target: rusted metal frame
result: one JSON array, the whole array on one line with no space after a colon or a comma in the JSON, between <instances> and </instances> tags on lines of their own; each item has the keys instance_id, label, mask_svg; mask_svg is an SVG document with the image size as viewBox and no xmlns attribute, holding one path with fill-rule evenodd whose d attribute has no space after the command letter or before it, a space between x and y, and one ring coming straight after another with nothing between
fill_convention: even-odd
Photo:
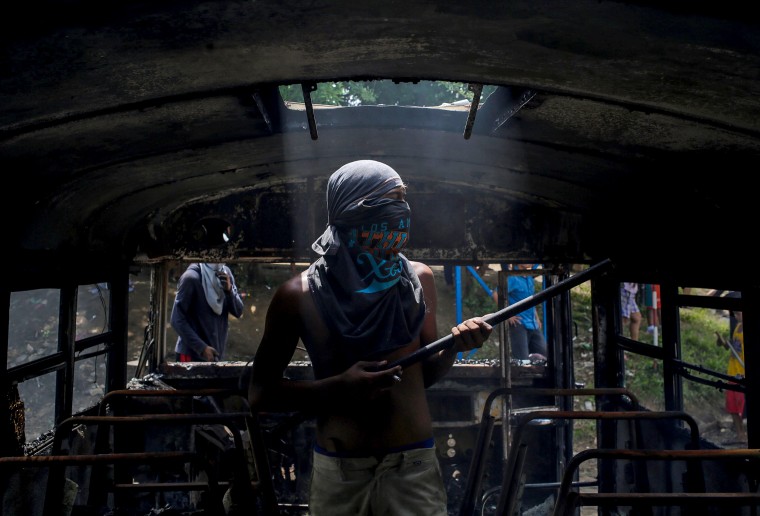
<instances>
[{"instance_id":1,"label":"rusted metal frame","mask_svg":"<svg viewBox=\"0 0 760 516\"><path fill-rule=\"evenodd\" d=\"M98 416L105 416L110 401L115 398L140 397L184 397L224 395L233 394L236 392L229 389L191 389L185 390L163 389L156 389L152 390L144 389L122 389L106 393L98 405ZM103 453L108 451L108 445L110 429L104 429L99 425L97 430L94 449L96 453Z\"/></svg>"},{"instance_id":2,"label":"rusted metal frame","mask_svg":"<svg viewBox=\"0 0 760 516\"><path fill-rule=\"evenodd\" d=\"M463 494L459 515L462 516L471 516L474 514L477 497L482 488L482 479L485 467L485 454L492 437L495 418L490 415L490 406L493 400L492 396L489 397L485 404L473 453L470 463L465 490Z\"/></svg>"},{"instance_id":3,"label":"rusted metal frame","mask_svg":"<svg viewBox=\"0 0 760 516\"><path fill-rule=\"evenodd\" d=\"M570 496L571 485L576 472L582 463L590 459L655 460L698 462L705 460L753 460L760 461L760 449L706 450L646 450L610 449L591 449L580 452L573 457L563 475L553 513L554 516L573 514L577 505L610 505L619 500L623 506L638 505L682 505L707 504L713 500L716 504L728 502L730 504L760 506L760 493L741 492L737 493L689 493L600 493L598 497L591 493L577 493Z\"/></svg>"},{"instance_id":4,"label":"rusted metal frame","mask_svg":"<svg viewBox=\"0 0 760 516\"><path fill-rule=\"evenodd\" d=\"M113 398L125 397L184 397L207 396L220 396L237 395L244 396L238 389L216 388L209 388L207 389L125 389L112 391L105 394L100 403L98 415L105 416L108 404Z\"/></svg>"},{"instance_id":5,"label":"rusted metal frame","mask_svg":"<svg viewBox=\"0 0 760 516\"><path fill-rule=\"evenodd\" d=\"M247 429L251 443L254 461L254 465L257 478L256 480L262 495L262 502L265 514L270 514L275 516L280 514L279 507L273 482L266 447L264 441L258 414L252 413L246 419Z\"/></svg>"},{"instance_id":6,"label":"rusted metal frame","mask_svg":"<svg viewBox=\"0 0 760 516\"><path fill-rule=\"evenodd\" d=\"M2 299L0 299L0 328L6 328L0 336L0 384L4 388L11 383L8 377L8 356L9 342L8 337L9 333L11 292L5 285L0 290L2 293Z\"/></svg>"},{"instance_id":7,"label":"rusted metal frame","mask_svg":"<svg viewBox=\"0 0 760 516\"><path fill-rule=\"evenodd\" d=\"M503 396L517 395L532 396L560 396L564 397L581 396L619 396L628 397L636 408L640 406L637 397L626 388L597 388L567 389L511 387L502 387L491 392L484 403L476 443L470 463L466 484L460 508L459 516L469 516L474 514L477 498L482 488L482 481L485 465L485 454L492 437L495 419L491 414L491 408L496 398Z\"/></svg>"},{"instance_id":8,"label":"rusted metal frame","mask_svg":"<svg viewBox=\"0 0 760 516\"><path fill-rule=\"evenodd\" d=\"M106 411L109 403L113 398L142 397L170 397L223 396L242 395L237 389L213 388L208 389L122 389L109 392L104 395L98 407L98 416L106 416ZM96 442L95 451L102 451L107 448L108 432L101 432L99 427Z\"/></svg>"},{"instance_id":9,"label":"rusted metal frame","mask_svg":"<svg viewBox=\"0 0 760 516\"><path fill-rule=\"evenodd\" d=\"M64 352L56 352L49 355L24 364L18 365L6 370L6 381L9 383L19 383L46 374L57 371L65 367Z\"/></svg>"},{"instance_id":10,"label":"rusted metal frame","mask_svg":"<svg viewBox=\"0 0 760 516\"><path fill-rule=\"evenodd\" d=\"M107 330L102 333L76 340L75 347L77 353L80 353L85 350L98 345L103 344L109 345L112 339L110 330Z\"/></svg>"},{"instance_id":11,"label":"rusted metal frame","mask_svg":"<svg viewBox=\"0 0 760 516\"><path fill-rule=\"evenodd\" d=\"M159 342L163 342L165 331L160 331L157 322L160 316L158 312L158 307L165 308L165 305L159 302L160 294L163 290L158 283L158 269L154 264L150 268L150 292L148 314L147 313L148 322L143 333L143 343L141 347L134 375L137 378L143 378L146 366L152 372L157 370L157 349ZM166 324L166 320L162 320L162 324Z\"/></svg>"},{"instance_id":12,"label":"rusted metal frame","mask_svg":"<svg viewBox=\"0 0 760 516\"><path fill-rule=\"evenodd\" d=\"M566 291L553 298L544 306L549 309L544 311L548 359L553 380L552 385L562 388L571 389L575 388L575 381L573 363L574 358L573 341L573 327L571 291ZM554 427L555 439L557 446L555 453L555 478L559 478L573 452L573 425L564 425ZM552 285L567 278L571 269L568 265L552 267L552 272L544 277L544 286ZM573 410L573 400L568 396L561 396L557 403L559 410Z\"/></svg>"},{"instance_id":13,"label":"rusted metal frame","mask_svg":"<svg viewBox=\"0 0 760 516\"><path fill-rule=\"evenodd\" d=\"M502 380L501 387L512 388L511 359L511 346L507 325L499 325L497 329L498 333L499 352L501 376ZM502 311L507 305L507 276L506 271L499 271L497 278L498 282L497 289L497 309Z\"/></svg>"},{"instance_id":14,"label":"rusted metal frame","mask_svg":"<svg viewBox=\"0 0 760 516\"><path fill-rule=\"evenodd\" d=\"M149 452L75 455L39 455L15 457L0 457L0 470L11 469L18 470L29 467L57 469L63 470L69 466L132 464L190 463L207 472L207 483L189 483L139 484L130 484L130 490L151 491L158 489L169 491L208 490L210 503L219 498L218 493L219 485L209 462L195 452L171 452ZM44 495L44 516L57 516L61 511L60 505L62 498L63 478L60 485L49 485ZM101 487L107 490L114 491L121 487L114 484L109 485L105 484ZM218 511L222 509L221 500L211 509ZM215 512L216 515L224 512Z\"/></svg>"},{"instance_id":15,"label":"rusted metal frame","mask_svg":"<svg viewBox=\"0 0 760 516\"><path fill-rule=\"evenodd\" d=\"M514 466L514 471L520 472L520 478L508 484L509 491L505 493L502 489L499 500L505 498L512 500L517 500L521 499L525 485L521 478L522 473L527 455L527 443L520 443L516 450L513 450L514 458L513 462ZM517 514L516 507L510 505L508 513L496 513L499 514L506 514L512 516Z\"/></svg>"},{"instance_id":16,"label":"rusted metal frame","mask_svg":"<svg viewBox=\"0 0 760 516\"><path fill-rule=\"evenodd\" d=\"M6 383L18 383L53 372L59 371L66 366L65 356L67 356L64 351L58 351L49 355L5 370L6 378ZM78 361L91 355L80 355L81 351L104 343L109 345L111 337L110 332L105 332L102 334L75 341L74 347L77 361ZM96 351L98 355L106 353L108 349ZM5 349L7 365L7 345Z\"/></svg>"},{"instance_id":17,"label":"rusted metal frame","mask_svg":"<svg viewBox=\"0 0 760 516\"><path fill-rule=\"evenodd\" d=\"M47 467L53 465L62 465L66 466L121 462L134 462L141 463L171 461L202 461L202 457L195 452L179 451L171 451L167 452L142 452L74 455L32 455L12 457L0 457L0 468L37 467Z\"/></svg>"},{"instance_id":18,"label":"rusted metal frame","mask_svg":"<svg viewBox=\"0 0 760 516\"><path fill-rule=\"evenodd\" d=\"M151 308L154 312L155 330L155 344L149 358L149 372L157 372L160 364L166 355L167 341L168 314L169 294L169 275L170 263L162 261L158 266L152 266L151 273L152 288L151 292L152 300Z\"/></svg>"},{"instance_id":19,"label":"rusted metal frame","mask_svg":"<svg viewBox=\"0 0 760 516\"><path fill-rule=\"evenodd\" d=\"M181 414L154 414L135 416L74 416L63 421L56 427L53 443L53 454L60 454L62 450L63 435L69 432L73 427L81 425L109 425L159 423L166 424L222 424L242 420L249 415L245 412L229 412L231 413ZM242 450L242 439L239 434L233 432L235 443Z\"/></svg>"},{"instance_id":20,"label":"rusted metal frame","mask_svg":"<svg viewBox=\"0 0 760 516\"><path fill-rule=\"evenodd\" d=\"M122 389L109 392L102 398L98 408L98 416L106 416L106 411L110 402L115 399L134 397L172 397L219 396L223 397L236 395L243 396L238 389L218 388L210 388L208 389ZM108 442L110 433L109 429L104 429L99 424L96 435L95 453L106 453L109 447ZM250 479L247 474L247 465L243 459L243 464L239 465L241 471L238 476L245 472L246 485ZM99 489L90 489L91 496L99 496ZM236 439L236 447L245 455L242 446L242 439L239 444ZM97 474L93 474L92 478L97 480L101 476ZM233 432L233 438L240 436L237 432Z\"/></svg>"},{"instance_id":21,"label":"rusted metal frame","mask_svg":"<svg viewBox=\"0 0 760 516\"><path fill-rule=\"evenodd\" d=\"M245 423L251 442L254 466L258 478L257 483L261 489L263 505L267 510L267 514L276 514L277 508L277 500L270 472L268 459L257 415L247 414L245 418ZM176 397L199 396L243 396L241 390L237 389L126 389L107 393L101 401L99 409L101 415L105 415L106 408L111 399L122 397L158 397L165 396ZM105 435L106 440L109 435L98 432L98 444L95 450L104 448L101 435Z\"/></svg>"},{"instance_id":22,"label":"rusted metal frame","mask_svg":"<svg viewBox=\"0 0 760 516\"><path fill-rule=\"evenodd\" d=\"M694 307L721 310L741 311L744 303L742 298L726 297L706 295L677 294L676 298L678 307Z\"/></svg>"},{"instance_id":23,"label":"rusted metal frame","mask_svg":"<svg viewBox=\"0 0 760 516\"><path fill-rule=\"evenodd\" d=\"M662 369L664 406L666 410L682 410L684 406L683 401L683 390L682 379L680 375L681 369L672 361L680 358L681 340L680 318L679 309L684 306L682 302L686 297L678 293L678 285L672 281L667 281L660 284L662 299L661 303L662 329Z\"/></svg>"},{"instance_id":24,"label":"rusted metal frame","mask_svg":"<svg viewBox=\"0 0 760 516\"><path fill-rule=\"evenodd\" d=\"M214 495L209 488L208 482L199 481L197 482L146 482L122 484L112 484L110 490L114 491L133 492L158 492L181 491L195 491L208 490L210 495ZM219 491L229 486L229 483L220 481L215 484Z\"/></svg>"},{"instance_id":25,"label":"rusted metal frame","mask_svg":"<svg viewBox=\"0 0 760 516\"><path fill-rule=\"evenodd\" d=\"M573 516L576 506L622 506L626 507L679 506L705 509L705 505L718 505L722 507L760 506L760 494L756 493L625 493L582 493L571 491L566 498L565 507L565 514Z\"/></svg>"},{"instance_id":26,"label":"rusted metal frame","mask_svg":"<svg viewBox=\"0 0 760 516\"><path fill-rule=\"evenodd\" d=\"M744 339L745 377L746 383L745 400L747 411L747 423L748 447L760 448L760 397L760 288L754 287L742 290Z\"/></svg>"},{"instance_id":27,"label":"rusted metal frame","mask_svg":"<svg viewBox=\"0 0 760 516\"><path fill-rule=\"evenodd\" d=\"M465 140L470 139L472 132L477 112L480 104L480 100L482 93L483 85L471 83L467 85L469 91L473 92L473 99L471 102L463 135Z\"/></svg>"},{"instance_id":28,"label":"rusted metal frame","mask_svg":"<svg viewBox=\"0 0 760 516\"><path fill-rule=\"evenodd\" d=\"M502 478L502 494L513 494L516 490L514 483L519 481L520 473L517 469L516 456L515 450L522 445L522 437L524 430L531 421L537 419L578 419L611 420L642 420L679 419L687 423L691 430L691 441L694 448L699 448L699 435L698 426L694 418L685 412L677 411L666 411L660 412L638 411L605 412L595 411L563 411L541 410L522 415L516 427ZM500 496L496 514L513 514L517 501L516 497Z\"/></svg>"},{"instance_id":29,"label":"rusted metal frame","mask_svg":"<svg viewBox=\"0 0 760 516\"><path fill-rule=\"evenodd\" d=\"M731 376L698 366L694 366L678 361L673 362L680 363L684 369L689 368L727 381L715 380L709 380L692 374L682 369L680 376L699 384L706 385L723 390L730 390L738 392L746 392L747 378L739 379Z\"/></svg>"},{"instance_id":30,"label":"rusted metal frame","mask_svg":"<svg viewBox=\"0 0 760 516\"><path fill-rule=\"evenodd\" d=\"M617 340L618 348L623 351L628 351L651 358L661 360L665 360L665 354L662 348L637 341L623 335L618 335Z\"/></svg>"},{"instance_id":31,"label":"rusted metal frame","mask_svg":"<svg viewBox=\"0 0 760 516\"><path fill-rule=\"evenodd\" d=\"M58 336L58 351L63 353L64 367L56 371L54 421L56 425L72 415L73 405L73 396L76 353L75 345L76 341L76 312L78 293L78 286L66 286L60 289Z\"/></svg>"},{"instance_id":32,"label":"rusted metal frame","mask_svg":"<svg viewBox=\"0 0 760 516\"><path fill-rule=\"evenodd\" d=\"M110 333L111 345L106 347L108 351L106 367L105 392L125 388L127 380L128 344L129 296L129 267L118 263L110 272L109 285L110 298L108 316L108 324L107 329Z\"/></svg>"},{"instance_id":33,"label":"rusted metal frame","mask_svg":"<svg viewBox=\"0 0 760 516\"><path fill-rule=\"evenodd\" d=\"M52 455L61 455L63 438L76 426L93 425L104 425L113 426L125 424L137 424L156 423L185 425L190 424L222 424L239 419L245 420L250 414L235 412L219 414L153 414L149 415L120 417L116 416L73 416L63 421L56 427L53 440ZM65 472L60 468L51 468L48 477L48 491L62 488ZM248 476L247 464L243 457L243 463L238 465L238 475L246 474L243 479L250 487L250 480ZM243 453L244 448L240 432L232 432L236 448Z\"/></svg>"}]
</instances>

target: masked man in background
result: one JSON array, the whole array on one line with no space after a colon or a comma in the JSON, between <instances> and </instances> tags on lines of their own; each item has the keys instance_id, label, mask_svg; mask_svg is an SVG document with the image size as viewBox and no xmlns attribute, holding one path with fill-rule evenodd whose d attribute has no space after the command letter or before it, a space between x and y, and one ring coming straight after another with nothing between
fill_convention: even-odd
<instances>
[{"instance_id":1,"label":"masked man in background","mask_svg":"<svg viewBox=\"0 0 760 516\"><path fill-rule=\"evenodd\" d=\"M178 335L175 351L179 362L207 361L209 362L223 359L229 330L229 313L239 319L243 313L243 302L238 292L233 275L226 265L219 263L195 263L190 265L180 277L171 316L171 324Z\"/></svg>"}]
</instances>

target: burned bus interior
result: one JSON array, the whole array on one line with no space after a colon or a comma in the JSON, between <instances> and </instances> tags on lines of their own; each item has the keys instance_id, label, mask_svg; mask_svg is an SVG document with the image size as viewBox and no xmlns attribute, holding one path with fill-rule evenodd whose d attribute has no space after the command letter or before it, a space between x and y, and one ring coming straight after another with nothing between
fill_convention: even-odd
<instances>
[{"instance_id":1,"label":"burned bus interior","mask_svg":"<svg viewBox=\"0 0 760 516\"><path fill-rule=\"evenodd\" d=\"M20 5L0 22L0 162L8 183L4 189L5 323L0 411L0 475L3 485L2 515L306 514L315 422L308 414L252 412L245 394L269 299L278 284L304 269L315 256L310 246L326 225L325 185L331 173L350 160L375 159L395 168L406 183L413 224L405 254L434 268L438 293L440 337L464 316L494 316L494 333L478 353L460 357L445 378L427 389L450 515L669 514L756 515L760 504L760 283L752 265L757 197L753 179L760 161L760 20L749 4L624 1L403 2L131 1L41 0ZM179 273L191 262L226 262L245 293L246 312L231 337L229 358L218 362L178 363L169 318ZM533 306L541 313L548 354L526 360L512 358L505 318ZM621 315L621 285L658 286L657 295L639 299L643 322L635 334ZM511 275L534 277L537 294L510 307L505 300ZM736 430L722 404L728 391L745 396L744 435ZM299 348L286 372L289 378L312 378L308 354ZM741 312L746 351L729 345L735 313ZM733 353L744 373L726 373Z\"/></svg>"}]
</instances>

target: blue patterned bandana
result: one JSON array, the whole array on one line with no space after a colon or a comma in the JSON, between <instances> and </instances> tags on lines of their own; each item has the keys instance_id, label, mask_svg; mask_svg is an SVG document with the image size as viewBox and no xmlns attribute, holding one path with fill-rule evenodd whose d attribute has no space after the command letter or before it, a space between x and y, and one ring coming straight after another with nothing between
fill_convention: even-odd
<instances>
[{"instance_id":1,"label":"blue patterned bandana","mask_svg":"<svg viewBox=\"0 0 760 516\"><path fill-rule=\"evenodd\" d=\"M420 282L410 263L400 251L409 240L410 209L405 201L382 197L403 184L399 175L388 165L373 160L361 160L344 165L329 178L327 191L328 227L311 248L321 256L308 268L307 277L312 296L327 326L340 343L340 351L345 360L342 366L347 367L359 360L374 360L395 349L405 346L419 335L424 317L425 307Z\"/></svg>"}]
</instances>

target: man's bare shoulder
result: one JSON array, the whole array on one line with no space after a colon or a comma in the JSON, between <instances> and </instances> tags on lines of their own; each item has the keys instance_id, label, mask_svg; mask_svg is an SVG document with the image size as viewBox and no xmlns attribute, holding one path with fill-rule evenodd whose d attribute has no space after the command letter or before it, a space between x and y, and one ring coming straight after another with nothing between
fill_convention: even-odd
<instances>
[{"instance_id":1,"label":"man's bare shoulder","mask_svg":"<svg viewBox=\"0 0 760 516\"><path fill-rule=\"evenodd\" d=\"M422 278L423 276L428 277L433 277L433 272L431 268L427 265L421 262L413 261L410 260L410 264L418 277Z\"/></svg>"},{"instance_id":2,"label":"man's bare shoulder","mask_svg":"<svg viewBox=\"0 0 760 516\"><path fill-rule=\"evenodd\" d=\"M292 277L281 284L277 289L274 294L271 306L280 311L295 312L300 311L303 300L308 296L308 286L304 272L303 272Z\"/></svg>"}]
</instances>

